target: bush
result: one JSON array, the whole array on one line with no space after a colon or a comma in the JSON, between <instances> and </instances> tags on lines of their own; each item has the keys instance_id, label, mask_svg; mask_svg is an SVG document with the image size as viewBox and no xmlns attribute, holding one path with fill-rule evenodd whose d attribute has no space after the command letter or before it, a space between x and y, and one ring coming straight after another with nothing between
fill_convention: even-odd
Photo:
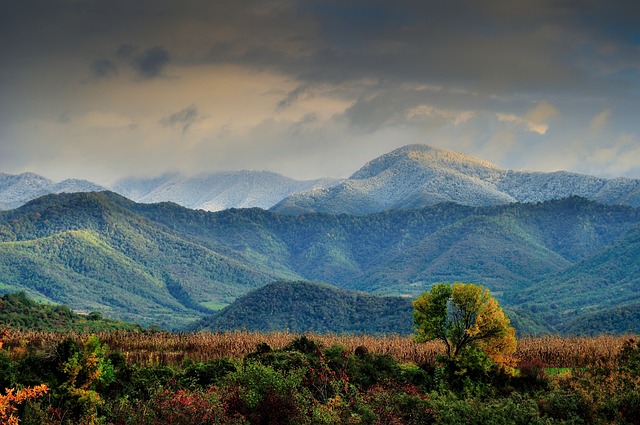
<instances>
[{"instance_id":1,"label":"bush","mask_svg":"<svg viewBox=\"0 0 640 425\"><path fill-rule=\"evenodd\" d=\"M194 363L189 360L182 364L184 368L180 375L180 382L184 385L195 388L206 388L218 384L230 373L237 371L237 364L227 358L225 358L211 360L205 363L202 362Z\"/></svg>"}]
</instances>

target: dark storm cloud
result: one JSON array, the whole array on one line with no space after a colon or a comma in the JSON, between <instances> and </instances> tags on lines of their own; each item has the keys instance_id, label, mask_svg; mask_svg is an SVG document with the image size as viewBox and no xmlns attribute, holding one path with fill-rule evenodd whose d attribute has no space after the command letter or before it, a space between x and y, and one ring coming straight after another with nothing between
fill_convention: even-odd
<instances>
[{"instance_id":1,"label":"dark storm cloud","mask_svg":"<svg viewBox=\"0 0 640 425\"><path fill-rule=\"evenodd\" d=\"M507 0L427 2L419 0L369 1L306 0L238 2L191 0L176 2L165 0L67 2L62 0L12 2L6 23L9 43L17 49L21 43L10 43L17 33L25 34L20 41L30 40L32 49L49 50L52 39L57 47L76 44L80 38L111 52L118 45L118 59L132 59L140 78L152 78L160 75L168 63L195 65L202 62L234 63L258 70L269 69L292 76L302 82L313 83L318 81L336 83L362 78L372 78L460 85L486 91L580 91L586 89L600 93L610 89L608 80L602 81L602 75L620 77L618 90L623 91L630 78L637 80L640 5L637 1ZM157 47L140 52L134 45ZM171 59L165 46L171 45Z\"/></svg>"},{"instance_id":2,"label":"dark storm cloud","mask_svg":"<svg viewBox=\"0 0 640 425\"><path fill-rule=\"evenodd\" d=\"M276 107L276 111L281 111L289 107L295 103L299 99L305 95L305 93L310 92L310 86L305 84L306 85L301 85L297 87L293 90L288 93L281 101L279 101Z\"/></svg>"},{"instance_id":3,"label":"dark storm cloud","mask_svg":"<svg viewBox=\"0 0 640 425\"><path fill-rule=\"evenodd\" d=\"M128 59L132 58L137 49L136 47L130 44L122 44L117 48L116 52L116 56L121 59Z\"/></svg>"},{"instance_id":4,"label":"dark storm cloud","mask_svg":"<svg viewBox=\"0 0 640 425\"><path fill-rule=\"evenodd\" d=\"M182 134L183 136L187 133L189 129L199 118L199 113L198 109L195 105L191 105L164 118L160 122L163 126L168 127L181 127Z\"/></svg>"},{"instance_id":5,"label":"dark storm cloud","mask_svg":"<svg viewBox=\"0 0 640 425\"><path fill-rule=\"evenodd\" d=\"M139 76L144 79L149 79L160 76L164 68L170 61L169 53L163 46L157 46L145 50L144 52L134 58L133 64Z\"/></svg>"},{"instance_id":6,"label":"dark storm cloud","mask_svg":"<svg viewBox=\"0 0 640 425\"><path fill-rule=\"evenodd\" d=\"M63 131L57 139L62 145L77 133L87 140L120 140L125 152L138 141L167 137L166 146L174 146L175 132L185 134L202 120L204 130L224 135L228 140L242 139L246 146L267 145L275 152L289 152L289 146L315 134L318 140L337 140L355 152L376 140L379 154L399 143L435 140L449 130L446 123L453 123L452 148L465 136L469 141L465 147L493 144L495 153L511 149L513 156L529 162L532 143L546 140L549 152L565 146L558 163L565 163L596 115L602 114L602 133L590 143L597 145L601 137L632 146L638 145L636 118L640 113L640 3L636 0L434 0L257 0L249 2L221 0L26 0L3 2L0 18L0 87L0 150L16 140L32 137L32 152L39 152L52 130ZM125 133L92 130L98 119L119 121L114 117L126 117L137 130ZM543 100L559 111L557 120L528 117ZM227 99L234 115L225 116L223 128L201 116L225 110ZM73 111L70 122L58 121L57 126L35 126L57 119L61 110ZM216 78L229 82L228 90L201 90ZM76 84L87 80L87 71L102 84ZM257 122L272 125L271 139ZM548 127L545 135L527 129ZM141 152L132 163L138 163L149 152ZM251 108L236 107L241 102L251 103ZM545 165L544 149L536 149ZM46 137L31 134L38 127ZM90 137L78 130L91 128ZM170 72L181 78L162 78ZM130 96L138 96L133 108ZM317 149L330 149L320 142Z\"/></svg>"},{"instance_id":7,"label":"dark storm cloud","mask_svg":"<svg viewBox=\"0 0 640 425\"><path fill-rule=\"evenodd\" d=\"M91 70L95 78L107 78L118 75L118 68L115 63L108 59L101 59L94 61L91 65Z\"/></svg>"}]
</instances>

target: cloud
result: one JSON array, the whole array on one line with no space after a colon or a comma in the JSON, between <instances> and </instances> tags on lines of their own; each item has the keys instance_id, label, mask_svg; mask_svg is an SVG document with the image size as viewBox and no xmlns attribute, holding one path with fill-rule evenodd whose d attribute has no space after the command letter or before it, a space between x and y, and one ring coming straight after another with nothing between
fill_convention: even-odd
<instances>
[{"instance_id":1,"label":"cloud","mask_svg":"<svg viewBox=\"0 0 640 425\"><path fill-rule=\"evenodd\" d=\"M181 127L181 131L183 136L185 135L193 124L198 121L200 117L198 109L195 105L191 105L160 120L161 124L166 127Z\"/></svg>"},{"instance_id":2,"label":"cloud","mask_svg":"<svg viewBox=\"0 0 640 425\"><path fill-rule=\"evenodd\" d=\"M429 105L419 105L406 111L406 115L408 119L423 118L425 117L430 118L439 118L444 119L455 125L463 124L472 118L477 115L477 111L465 110L467 111L460 111L436 108L436 107Z\"/></svg>"},{"instance_id":3,"label":"cloud","mask_svg":"<svg viewBox=\"0 0 640 425\"><path fill-rule=\"evenodd\" d=\"M102 129L130 129L133 121L128 117L116 112L91 111L78 118L79 123L87 128Z\"/></svg>"},{"instance_id":4,"label":"cloud","mask_svg":"<svg viewBox=\"0 0 640 425\"><path fill-rule=\"evenodd\" d=\"M212 167L294 169L307 177L312 169L327 175L355 170L362 162L405 143L428 143L477 155L498 155L504 167L564 166L576 171L583 157L570 163L573 151L598 153L598 168L626 157L610 154L605 140L617 140L621 133L631 134L632 145L638 145L637 117L640 113L639 3L629 0L554 1L520 0L515 8L512 0L426 2L418 1L258 0L254 2L187 0L88 1L37 0L9 3L0 17L3 44L0 72L0 166L12 167L17 157L9 152L22 150L29 165L29 155L41 155L42 162L76 155L80 164L88 158L125 172L126 167L162 172L171 167L206 170ZM27 125L36 120L52 122L57 133ZM190 143L175 143L177 133L188 134ZM113 155L107 155L95 145L112 147ZM101 84L85 84L88 74ZM169 73L180 75L179 79L161 78ZM638 168L618 168L637 175ZM336 151L344 155L338 168ZM248 163L247 152L257 152ZM202 117L203 110L217 119Z\"/></svg>"},{"instance_id":5,"label":"cloud","mask_svg":"<svg viewBox=\"0 0 640 425\"><path fill-rule=\"evenodd\" d=\"M122 44L117 48L116 52L116 56L119 58L124 59L128 59L132 58L137 49L136 47L130 44Z\"/></svg>"},{"instance_id":6,"label":"cloud","mask_svg":"<svg viewBox=\"0 0 640 425\"><path fill-rule=\"evenodd\" d=\"M118 75L118 68L115 63L108 59L101 59L91 62L91 69L93 76L100 79L107 78Z\"/></svg>"},{"instance_id":7,"label":"cloud","mask_svg":"<svg viewBox=\"0 0 640 425\"><path fill-rule=\"evenodd\" d=\"M609 119L611 115L611 109L607 108L598 114L599 115L594 116L590 123L590 130L595 133L602 131Z\"/></svg>"},{"instance_id":8,"label":"cloud","mask_svg":"<svg viewBox=\"0 0 640 425\"><path fill-rule=\"evenodd\" d=\"M541 124L535 123L527 119L514 114L504 113L496 113L497 121L516 124L525 128L529 131L537 133L544 136L548 129L549 128L547 124Z\"/></svg>"},{"instance_id":9,"label":"cloud","mask_svg":"<svg viewBox=\"0 0 640 425\"><path fill-rule=\"evenodd\" d=\"M163 46L156 46L151 48L146 49L143 53L136 56L133 61L133 65L140 77L144 79L151 79L160 76L164 68L170 61L169 53Z\"/></svg>"},{"instance_id":10,"label":"cloud","mask_svg":"<svg viewBox=\"0 0 640 425\"><path fill-rule=\"evenodd\" d=\"M524 116L519 116L515 114L502 112L496 113L497 120L501 122L512 123L522 127L531 132L541 135L545 135L549 128L549 124L548 121L559 114L559 110L544 100L540 100L536 106L525 113Z\"/></svg>"},{"instance_id":11,"label":"cloud","mask_svg":"<svg viewBox=\"0 0 640 425\"><path fill-rule=\"evenodd\" d=\"M528 111L525 116L527 120L536 125L545 125L546 122L558 115L559 112L558 109L551 105L545 100L540 100L534 108Z\"/></svg>"},{"instance_id":12,"label":"cloud","mask_svg":"<svg viewBox=\"0 0 640 425\"><path fill-rule=\"evenodd\" d=\"M293 90L288 93L285 98L279 101L276 107L276 111L281 111L291 106L299 99L310 92L310 86L306 84L298 86Z\"/></svg>"},{"instance_id":13,"label":"cloud","mask_svg":"<svg viewBox=\"0 0 640 425\"><path fill-rule=\"evenodd\" d=\"M57 120L58 123L61 124L65 124L71 121L71 117L70 112L69 110L64 110L59 116Z\"/></svg>"}]
</instances>

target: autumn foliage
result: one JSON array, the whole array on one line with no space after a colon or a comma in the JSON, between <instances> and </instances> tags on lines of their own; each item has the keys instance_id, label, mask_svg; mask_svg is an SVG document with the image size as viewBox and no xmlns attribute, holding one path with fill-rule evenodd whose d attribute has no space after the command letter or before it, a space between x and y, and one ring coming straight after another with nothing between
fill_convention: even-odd
<instances>
[{"instance_id":1,"label":"autumn foliage","mask_svg":"<svg viewBox=\"0 0 640 425\"><path fill-rule=\"evenodd\" d=\"M452 284L437 284L428 292L424 293L414 301L414 318L417 334L417 340L422 341L440 340L445 344L447 357L456 357L464 354L465 350L471 347L482 349L499 366L513 366L515 362L512 356L516 350L517 346L515 331L508 318L486 288L472 284L456 283Z\"/></svg>"}]
</instances>

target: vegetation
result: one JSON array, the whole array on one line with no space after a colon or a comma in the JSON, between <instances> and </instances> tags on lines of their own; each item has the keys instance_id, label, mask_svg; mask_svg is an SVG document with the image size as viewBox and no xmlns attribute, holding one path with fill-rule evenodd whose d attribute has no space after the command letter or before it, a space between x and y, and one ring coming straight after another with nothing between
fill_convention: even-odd
<instances>
[{"instance_id":1,"label":"vegetation","mask_svg":"<svg viewBox=\"0 0 640 425\"><path fill-rule=\"evenodd\" d=\"M29 296L40 301L65 304L76 310L103 312L105 316L168 328L182 328L266 284L280 280L309 280L326 282L345 289L353 289L385 295L417 296L439 281L470 281L489 287L502 306L517 308L523 334L549 331L582 332L577 326L590 326L579 317L613 310L634 297L640 277L637 268L637 236L640 223L640 209L621 206L604 206L578 198L534 204L519 204L478 208L446 204L410 211L392 211L364 216L313 214L291 217L256 209L223 211L218 213L191 210L169 203L150 205L136 204L110 192L50 195L36 200L18 209L0 212L0 293L23 291ZM572 289L580 287L578 299Z\"/></svg>"},{"instance_id":2,"label":"vegetation","mask_svg":"<svg viewBox=\"0 0 640 425\"><path fill-rule=\"evenodd\" d=\"M0 388L9 388L0 394L0 413L21 424L278 424L575 424L636 424L640 415L640 342L624 338L572 339L550 338L521 340L516 355L521 356L517 372L511 376L497 370L474 369L471 363L455 382L446 372L447 364L433 359L419 362L376 351L387 339L391 345L402 343L418 348L437 347L441 354L445 350L441 344L417 343L408 338L367 337L357 336L233 333L228 334L106 333L93 336L82 334L8 332L3 334L4 346L0 348ZM184 356L168 361L159 354L180 350ZM547 367L564 367L567 372L548 375ZM129 351L134 346L146 349L146 357ZM225 341L225 349L212 349L217 342ZM247 339L244 350L235 351ZM340 337L352 345L339 344Z\"/></svg>"},{"instance_id":3,"label":"vegetation","mask_svg":"<svg viewBox=\"0 0 640 425\"><path fill-rule=\"evenodd\" d=\"M215 315L202 319L189 329L194 330L224 331L238 329L267 332L287 329L292 332L384 334L408 335L411 331L410 320L412 308L409 299L398 297L383 297L359 292L342 290L329 285L299 281L295 282L279 281L253 291L239 299Z\"/></svg>"},{"instance_id":4,"label":"vegetation","mask_svg":"<svg viewBox=\"0 0 640 425\"><path fill-rule=\"evenodd\" d=\"M440 340L445 344L447 358L469 356L471 351L480 350L491 357L497 364L505 364L516 349L515 331L495 299L490 294L488 290L478 285L460 283L446 284L442 283L432 287L430 291L423 294L413 302L416 328L418 341Z\"/></svg>"},{"instance_id":5,"label":"vegetation","mask_svg":"<svg viewBox=\"0 0 640 425\"><path fill-rule=\"evenodd\" d=\"M102 314L96 311L81 315L73 312L70 308L64 305L49 305L36 302L30 299L23 293L4 294L0 299L0 325L16 330L49 331L60 331L64 332L73 331L98 332L112 330L142 330L141 326L125 322L103 319Z\"/></svg>"}]
</instances>

